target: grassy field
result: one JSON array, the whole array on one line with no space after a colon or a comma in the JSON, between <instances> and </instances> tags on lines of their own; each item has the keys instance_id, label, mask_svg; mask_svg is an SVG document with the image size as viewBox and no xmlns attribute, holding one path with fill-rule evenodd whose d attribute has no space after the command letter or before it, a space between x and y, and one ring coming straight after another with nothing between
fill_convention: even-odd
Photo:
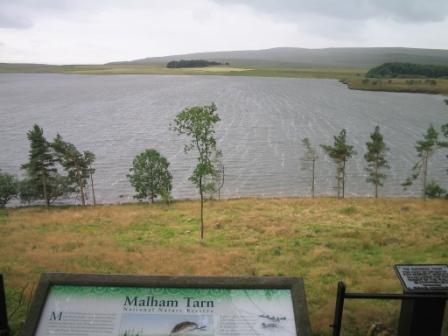
<instances>
[{"instance_id":1,"label":"grassy field","mask_svg":"<svg viewBox=\"0 0 448 336\"><path fill-rule=\"evenodd\" d=\"M344 279L349 291L384 292L400 292L401 288L392 268L395 263L446 263L448 259L448 209L446 200L423 201L412 199L373 199L361 198L340 200L329 198L314 199L298 198L280 199L243 199L206 202L206 222L205 241L199 240L198 201L177 202L169 206L162 204L136 204L89 207L29 208L0 210L0 272L5 274L9 310L13 311L21 291L26 286L28 294L42 272L112 273L158 275L300 276L304 278L313 331L317 335L329 335L333 315L337 282ZM347 302L344 318L345 335L365 335L369 325L374 322L382 322L393 326L396 322L399 303L363 301ZM24 316L23 307L15 314L12 325L16 329Z\"/></svg>"}]
</instances>

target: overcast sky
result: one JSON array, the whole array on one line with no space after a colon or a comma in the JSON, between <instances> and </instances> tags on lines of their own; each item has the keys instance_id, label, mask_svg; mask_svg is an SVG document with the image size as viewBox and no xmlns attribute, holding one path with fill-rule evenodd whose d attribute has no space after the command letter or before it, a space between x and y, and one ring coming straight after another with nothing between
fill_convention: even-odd
<instances>
[{"instance_id":1,"label":"overcast sky","mask_svg":"<svg viewBox=\"0 0 448 336\"><path fill-rule=\"evenodd\" d=\"M0 0L0 62L25 62L58 64L103 63L111 61L129 60L147 57L206 51L258 49L277 47L303 47L307 48L395 46L425 48L448 49L448 0L132 0Z\"/></svg>"}]
</instances>

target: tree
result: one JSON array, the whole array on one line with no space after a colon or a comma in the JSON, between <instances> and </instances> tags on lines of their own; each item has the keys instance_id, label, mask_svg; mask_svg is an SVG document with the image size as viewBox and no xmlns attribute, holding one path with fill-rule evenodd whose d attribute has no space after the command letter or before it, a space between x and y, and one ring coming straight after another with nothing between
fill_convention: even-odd
<instances>
[{"instance_id":1,"label":"tree","mask_svg":"<svg viewBox=\"0 0 448 336\"><path fill-rule=\"evenodd\" d=\"M22 203L26 203L29 204L33 201L41 198L40 193L37 189L37 188L34 182L29 178L25 178L19 182L18 189L18 191L19 197Z\"/></svg>"},{"instance_id":2,"label":"tree","mask_svg":"<svg viewBox=\"0 0 448 336\"><path fill-rule=\"evenodd\" d=\"M342 129L338 136L334 136L334 145L321 145L326 154L335 162L336 166L336 182L337 196L344 198L345 196L345 183L346 179L345 176L346 162L354 155L356 155L356 152L353 148L353 146L347 144L346 139L346 130Z\"/></svg>"},{"instance_id":3,"label":"tree","mask_svg":"<svg viewBox=\"0 0 448 336\"><path fill-rule=\"evenodd\" d=\"M441 187L436 181L432 180L427 185L425 191L426 196L429 198L440 198L446 195L446 190Z\"/></svg>"},{"instance_id":4,"label":"tree","mask_svg":"<svg viewBox=\"0 0 448 336\"><path fill-rule=\"evenodd\" d=\"M444 124L443 126L442 124L441 131L444 136L446 140L447 138L448 140L448 124ZM445 148L447 148L448 146L448 141L444 140L446 141L443 141L439 142L439 146ZM448 106L448 98L446 101L446 102ZM447 157L448 159L448 156Z\"/></svg>"},{"instance_id":5,"label":"tree","mask_svg":"<svg viewBox=\"0 0 448 336\"><path fill-rule=\"evenodd\" d=\"M214 194L218 193L218 199L220 199L221 194L221 190L223 187L225 180L225 169L222 158L222 151L216 151L213 156L212 163L215 168L215 173L212 175L205 178L203 183L204 185L204 192L210 195L210 199L213 199Z\"/></svg>"},{"instance_id":6,"label":"tree","mask_svg":"<svg viewBox=\"0 0 448 336\"><path fill-rule=\"evenodd\" d=\"M43 131L36 123L31 130L27 133L27 137L30 142L29 162L20 167L25 170L31 183L34 183L41 196L45 201L46 205L50 206L50 199L48 193L48 187L50 174L56 172L54 155L50 143L44 138Z\"/></svg>"},{"instance_id":7,"label":"tree","mask_svg":"<svg viewBox=\"0 0 448 336\"><path fill-rule=\"evenodd\" d=\"M18 194L18 182L14 175L10 175L12 174L5 173L0 170L0 208L1 208L5 207L8 202Z\"/></svg>"},{"instance_id":8,"label":"tree","mask_svg":"<svg viewBox=\"0 0 448 336\"><path fill-rule=\"evenodd\" d=\"M96 170L92 167L92 163L93 163L95 159L95 155L91 152L87 151L83 153L85 154L84 155L87 160L89 164L88 171L90 178L91 184L91 188L93 204L94 206L96 205L96 201L94 185L93 174L94 174Z\"/></svg>"},{"instance_id":9,"label":"tree","mask_svg":"<svg viewBox=\"0 0 448 336\"><path fill-rule=\"evenodd\" d=\"M311 144L308 138L303 138L302 142L305 148L305 153L303 157L301 158L302 162L302 169L305 170L311 170L311 195L313 199L315 196L315 167L318 156L316 151Z\"/></svg>"},{"instance_id":10,"label":"tree","mask_svg":"<svg viewBox=\"0 0 448 336\"><path fill-rule=\"evenodd\" d=\"M172 176L168 169L169 167L169 163L166 158L162 156L159 152L154 149L148 149L135 157L133 161L133 168L129 168L130 174L126 175L137 192L135 198L140 199L150 198L152 204L155 198L161 195L165 198L167 198L167 193L171 192L172 186Z\"/></svg>"},{"instance_id":11,"label":"tree","mask_svg":"<svg viewBox=\"0 0 448 336\"><path fill-rule=\"evenodd\" d=\"M369 174L366 181L373 184L375 188L375 198L378 198L378 187L383 186L383 182L387 176L382 172L382 169L389 169L390 167L386 158L386 153L388 149L385 143L384 143L382 134L380 132L380 127L376 126L374 132L370 135L371 141L366 143L367 149L367 153L363 156L367 162L367 166L365 169Z\"/></svg>"},{"instance_id":12,"label":"tree","mask_svg":"<svg viewBox=\"0 0 448 336\"><path fill-rule=\"evenodd\" d=\"M225 167L222 161L218 164L217 171L218 171L217 178L217 182L219 182L219 184L217 184L218 199L220 200L221 195L221 191L224 185L225 179Z\"/></svg>"},{"instance_id":13,"label":"tree","mask_svg":"<svg viewBox=\"0 0 448 336\"><path fill-rule=\"evenodd\" d=\"M57 135L52 144L51 144L56 154L57 160L66 171L70 180L77 188L72 188L80 194L82 206L85 206L85 188L87 184L87 180L91 175L91 166L95 158L94 154L89 151L85 151L82 153L72 144L63 140L59 133Z\"/></svg>"},{"instance_id":14,"label":"tree","mask_svg":"<svg viewBox=\"0 0 448 336\"><path fill-rule=\"evenodd\" d=\"M168 68L185 68L200 67L204 67L216 65L222 65L222 63L217 62L213 61L201 60L183 60L177 61L173 60L173 61L168 62L166 66Z\"/></svg>"},{"instance_id":15,"label":"tree","mask_svg":"<svg viewBox=\"0 0 448 336\"><path fill-rule=\"evenodd\" d=\"M204 198L204 182L209 178L214 177L217 173L217 169L213 163L213 159L216 155L217 150L216 143L214 126L220 119L217 113L216 105L213 102L211 105L197 106L185 109L176 116L172 129L180 135L182 134L191 138L190 144L185 145L184 150L186 154L195 148L198 154L197 163L190 180L199 190L201 206L200 214L201 224L201 240L204 236L204 222L203 218Z\"/></svg>"},{"instance_id":16,"label":"tree","mask_svg":"<svg viewBox=\"0 0 448 336\"><path fill-rule=\"evenodd\" d=\"M415 148L418 154L419 160L415 164L412 169L411 176L406 179L402 184L405 190L409 187L421 176L422 180L422 196L425 201L427 196L426 193L427 187L428 167L429 159L440 146L439 135L437 131L431 124L427 131L423 136L423 140L417 141Z\"/></svg>"},{"instance_id":17,"label":"tree","mask_svg":"<svg viewBox=\"0 0 448 336\"><path fill-rule=\"evenodd\" d=\"M385 63L381 65L371 69L366 73L366 77L375 78L390 78L403 77L407 76L408 78L425 77L433 78L448 77L448 67L444 65L427 65L407 63L402 63L396 62L394 63Z\"/></svg>"},{"instance_id":18,"label":"tree","mask_svg":"<svg viewBox=\"0 0 448 336\"><path fill-rule=\"evenodd\" d=\"M48 205L54 202L58 198L67 198L71 196L75 191L73 187L73 183L68 176L63 176L56 172L50 172L49 176L48 176L46 188L47 188ZM36 184L34 179L27 177L20 181L18 190L20 199L23 203L30 203L33 201L42 199L42 185Z\"/></svg>"}]
</instances>

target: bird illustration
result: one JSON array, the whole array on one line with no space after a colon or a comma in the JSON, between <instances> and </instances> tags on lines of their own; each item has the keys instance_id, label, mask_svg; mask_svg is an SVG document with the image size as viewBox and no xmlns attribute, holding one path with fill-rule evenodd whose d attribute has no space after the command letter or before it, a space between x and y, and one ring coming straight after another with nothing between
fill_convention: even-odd
<instances>
[{"instance_id":1,"label":"bird illustration","mask_svg":"<svg viewBox=\"0 0 448 336\"><path fill-rule=\"evenodd\" d=\"M173 335L182 335L183 333L190 332L196 330L205 330L207 326L203 326L199 327L198 323L187 321L183 321L185 322L181 322L174 326L170 333L170 336Z\"/></svg>"}]
</instances>

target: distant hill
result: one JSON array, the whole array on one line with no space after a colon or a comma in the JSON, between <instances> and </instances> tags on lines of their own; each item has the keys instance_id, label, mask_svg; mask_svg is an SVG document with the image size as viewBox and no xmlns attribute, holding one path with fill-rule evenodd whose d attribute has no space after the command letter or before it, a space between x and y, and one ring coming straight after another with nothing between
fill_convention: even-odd
<instances>
[{"instance_id":1,"label":"distant hill","mask_svg":"<svg viewBox=\"0 0 448 336\"><path fill-rule=\"evenodd\" d=\"M423 64L448 65L448 50L407 48L334 48L316 49L294 48L274 48L262 50L228 51L218 52L208 52L147 58L135 60L127 62L113 62L108 64L140 64L144 65L157 64L165 64L171 61L182 59L186 60L191 59L205 59L222 63L228 62L235 66L266 68L273 67L351 67L370 68L386 63L397 62Z\"/></svg>"}]
</instances>

